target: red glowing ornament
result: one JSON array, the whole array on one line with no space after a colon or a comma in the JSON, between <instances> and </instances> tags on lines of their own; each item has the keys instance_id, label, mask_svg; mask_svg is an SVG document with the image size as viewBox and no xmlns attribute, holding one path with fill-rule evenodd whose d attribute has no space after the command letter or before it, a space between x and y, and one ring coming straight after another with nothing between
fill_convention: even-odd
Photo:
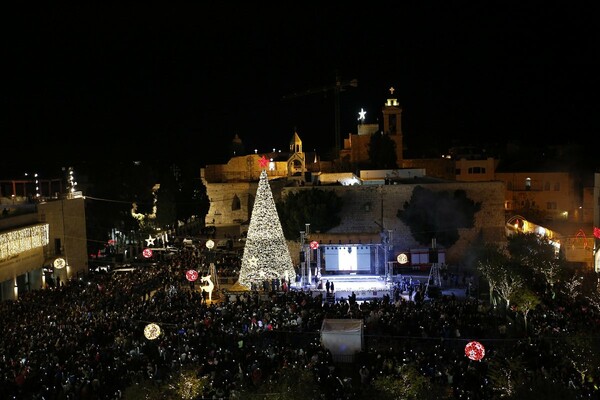
<instances>
[{"instance_id":1,"label":"red glowing ornament","mask_svg":"<svg viewBox=\"0 0 600 400\"><path fill-rule=\"evenodd\" d=\"M186 279L191 282L193 282L197 280L199 275L198 276L198 272L194 270L188 270L186 273Z\"/></svg>"},{"instance_id":2,"label":"red glowing ornament","mask_svg":"<svg viewBox=\"0 0 600 400\"><path fill-rule=\"evenodd\" d=\"M600 238L600 228L594 227L593 232L594 237L598 238L599 240Z\"/></svg>"},{"instance_id":3,"label":"red glowing ornament","mask_svg":"<svg viewBox=\"0 0 600 400\"><path fill-rule=\"evenodd\" d=\"M263 155L258 161L261 168L266 168L269 162L269 160Z\"/></svg>"},{"instance_id":4,"label":"red glowing ornament","mask_svg":"<svg viewBox=\"0 0 600 400\"><path fill-rule=\"evenodd\" d=\"M470 341L465 347L465 355L470 359L475 361L479 361L483 358L485 354L485 350L484 346L480 343L476 341Z\"/></svg>"},{"instance_id":5,"label":"red glowing ornament","mask_svg":"<svg viewBox=\"0 0 600 400\"><path fill-rule=\"evenodd\" d=\"M147 258L151 258L153 254L152 250L149 248L145 248L142 252L143 257Z\"/></svg>"},{"instance_id":6,"label":"red glowing ornament","mask_svg":"<svg viewBox=\"0 0 600 400\"><path fill-rule=\"evenodd\" d=\"M317 249L318 249L319 245L320 244L316 241L311 241L310 244L310 248L314 250Z\"/></svg>"}]
</instances>

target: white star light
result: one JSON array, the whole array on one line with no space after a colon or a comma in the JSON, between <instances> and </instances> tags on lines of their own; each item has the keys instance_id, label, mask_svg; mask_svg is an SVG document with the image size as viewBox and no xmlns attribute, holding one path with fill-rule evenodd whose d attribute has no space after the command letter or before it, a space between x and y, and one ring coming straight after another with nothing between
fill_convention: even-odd
<instances>
[{"instance_id":1,"label":"white star light","mask_svg":"<svg viewBox=\"0 0 600 400\"><path fill-rule=\"evenodd\" d=\"M360 120L364 121L365 119L366 112L362 107L360 113L359 111L359 116L358 120Z\"/></svg>"},{"instance_id":2,"label":"white star light","mask_svg":"<svg viewBox=\"0 0 600 400\"><path fill-rule=\"evenodd\" d=\"M249 266L254 268L258 267L258 258L256 257L252 257L248 259L248 264Z\"/></svg>"},{"instance_id":3,"label":"white star light","mask_svg":"<svg viewBox=\"0 0 600 400\"><path fill-rule=\"evenodd\" d=\"M152 238L150 234L147 240L146 238L145 240L147 244L147 246L154 245L154 242L156 238Z\"/></svg>"}]
</instances>

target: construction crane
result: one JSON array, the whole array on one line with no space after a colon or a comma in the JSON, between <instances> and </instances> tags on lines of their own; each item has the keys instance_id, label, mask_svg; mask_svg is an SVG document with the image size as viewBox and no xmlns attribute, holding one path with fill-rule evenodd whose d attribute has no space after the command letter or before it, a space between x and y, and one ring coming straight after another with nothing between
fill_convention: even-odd
<instances>
[{"instance_id":1,"label":"construction crane","mask_svg":"<svg viewBox=\"0 0 600 400\"><path fill-rule=\"evenodd\" d=\"M353 79L349 81L342 81L336 72L336 80L334 84L320 87L316 87L299 92L291 93L282 97L282 100L288 100L308 95L333 91L334 95L334 120L335 124L334 128L335 140L333 159L338 159L340 152L341 139L340 128L340 93L346 90L346 88L358 86L358 79Z\"/></svg>"}]
</instances>

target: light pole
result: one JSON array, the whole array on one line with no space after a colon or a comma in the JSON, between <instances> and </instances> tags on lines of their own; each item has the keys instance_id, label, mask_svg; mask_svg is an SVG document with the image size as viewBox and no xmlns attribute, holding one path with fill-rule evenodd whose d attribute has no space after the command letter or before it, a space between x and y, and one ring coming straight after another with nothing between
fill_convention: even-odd
<instances>
[{"instance_id":1,"label":"light pole","mask_svg":"<svg viewBox=\"0 0 600 400\"><path fill-rule=\"evenodd\" d=\"M306 231L300 231L300 260L301 280L301 284L303 288L304 286L306 281L305 276L305 254L304 247L305 235Z\"/></svg>"},{"instance_id":2,"label":"light pole","mask_svg":"<svg viewBox=\"0 0 600 400\"><path fill-rule=\"evenodd\" d=\"M386 264L387 268L386 275L386 281L390 280L391 278L392 273L390 270L389 251L393 251L393 230L387 230L387 243L386 245L388 250L388 254L386 256Z\"/></svg>"},{"instance_id":3,"label":"light pole","mask_svg":"<svg viewBox=\"0 0 600 400\"><path fill-rule=\"evenodd\" d=\"M310 247L305 244L305 241L308 240L310 236L310 223L305 223L305 240L302 244L303 249L305 253L306 272L307 280L306 284L310 285L311 279L311 254Z\"/></svg>"},{"instance_id":4,"label":"light pole","mask_svg":"<svg viewBox=\"0 0 600 400\"><path fill-rule=\"evenodd\" d=\"M300 259L301 279L301 283L303 287L309 284L311 275L310 266L310 251L307 251L306 244L306 240L309 236L310 232L310 224L306 222L304 231L300 231Z\"/></svg>"}]
</instances>

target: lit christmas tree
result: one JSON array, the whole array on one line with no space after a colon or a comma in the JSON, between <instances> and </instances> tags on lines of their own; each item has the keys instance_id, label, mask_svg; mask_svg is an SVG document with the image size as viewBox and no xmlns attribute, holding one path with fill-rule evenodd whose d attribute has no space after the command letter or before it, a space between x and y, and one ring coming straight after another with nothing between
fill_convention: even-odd
<instances>
[{"instance_id":1,"label":"lit christmas tree","mask_svg":"<svg viewBox=\"0 0 600 400\"><path fill-rule=\"evenodd\" d=\"M256 197L252 212L244 250L239 278L239 284L248 288L255 284L261 285L263 281L276 278L295 279L295 272L284 236L272 193L268 180L266 170L263 169L260 176ZM264 168L268 160L264 157L259 161Z\"/></svg>"}]
</instances>

